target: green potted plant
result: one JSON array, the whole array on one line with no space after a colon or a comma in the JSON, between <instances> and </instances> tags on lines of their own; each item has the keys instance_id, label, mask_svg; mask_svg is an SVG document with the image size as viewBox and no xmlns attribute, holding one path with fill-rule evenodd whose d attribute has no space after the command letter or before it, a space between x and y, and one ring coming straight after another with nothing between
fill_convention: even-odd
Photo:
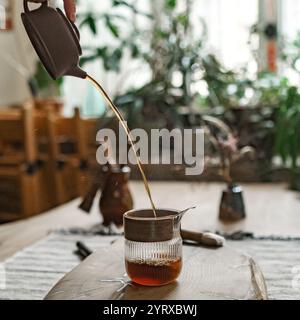
<instances>
[{"instance_id":1,"label":"green potted plant","mask_svg":"<svg viewBox=\"0 0 300 320\"><path fill-rule=\"evenodd\" d=\"M106 72L118 72L120 69L120 62L127 49L131 54L131 58L137 58L139 54L139 47L138 38L141 32L132 21L141 16L151 19L153 17L149 14L138 10L136 5L130 1L124 0L105 0L110 3L110 10L97 13L92 10L92 8L78 14L79 26L80 30L88 30L94 38L96 36L102 41L96 41L92 44L83 46L84 53L80 63L83 65L89 62L97 61L101 61ZM128 16L119 13L118 8L125 8L129 11L133 18L129 21ZM109 41L104 41L104 34L108 34L110 36Z\"/></svg>"},{"instance_id":2,"label":"green potted plant","mask_svg":"<svg viewBox=\"0 0 300 320\"><path fill-rule=\"evenodd\" d=\"M116 97L115 102L125 114L130 127L143 127L150 128L154 126L171 128L183 126L182 116L179 111L180 107L189 108L192 104L194 96L191 92L191 85L195 79L203 38L198 36L196 41L190 36L191 28L190 16L191 12L191 0L164 0L161 6L162 8L159 19L164 22L159 24L151 14L139 11L133 2L111 0L111 9L107 12L98 14L88 11L80 15L80 28L88 28L93 35L99 34L98 25L100 21L115 40L110 43L100 43L102 45L84 46L84 56L81 60L82 64L97 60L101 61L106 71L111 72L119 72L120 64L125 51L130 52L133 59L138 59L147 66L150 71L150 81L137 88L132 88ZM121 6L125 7L132 12L133 17L142 15L149 19L149 26L141 27L134 23L128 23L128 19L113 10ZM126 34L122 33L123 28L127 30Z\"/></svg>"},{"instance_id":3,"label":"green potted plant","mask_svg":"<svg viewBox=\"0 0 300 320\"><path fill-rule=\"evenodd\" d=\"M290 86L287 90L285 95L282 98L281 103L276 115L275 132L275 146L274 150L275 154L280 156L285 167L289 168L290 174L290 185L292 189L300 190L300 172L298 160L299 159L300 149L300 93L298 88L294 86Z\"/></svg>"},{"instance_id":4,"label":"green potted plant","mask_svg":"<svg viewBox=\"0 0 300 320\"><path fill-rule=\"evenodd\" d=\"M184 127L184 122L180 110L181 108L190 109L196 96L191 91L191 86L195 79L195 75L199 68L199 63L200 54L203 44L203 35L196 40L191 38L190 5L190 1L174 1L164 0L160 18L164 23L154 23L152 27L148 32L147 42L151 39L150 46L145 46L146 50L140 49L140 57L145 64L147 64L151 73L151 80L139 88L130 90L116 98L116 104L126 110L128 122L131 127L144 127L148 125L149 128L158 127L165 127L170 129L176 127ZM183 9L178 9L179 2L186 4Z\"/></svg>"},{"instance_id":5,"label":"green potted plant","mask_svg":"<svg viewBox=\"0 0 300 320\"><path fill-rule=\"evenodd\" d=\"M212 116L203 116L202 119L204 123L204 129L209 141L217 152L220 160L220 165L219 174L227 186L225 190L223 190L219 210L219 219L225 222L232 222L240 220L246 217L246 213L242 188L234 182L231 171L233 163L244 157L254 154L254 149L248 146L241 148L238 147L238 140L231 129L222 121Z\"/></svg>"},{"instance_id":6,"label":"green potted plant","mask_svg":"<svg viewBox=\"0 0 300 320\"><path fill-rule=\"evenodd\" d=\"M246 72L244 67L238 71L227 70L214 55L210 54L202 57L201 62L201 67L203 71L203 75L202 80L206 82L208 90L207 96L198 100L201 106L205 105L209 107L205 109L201 108L202 114L209 114L218 118L226 122L239 137L239 146L245 146L249 145L256 149L255 157L257 170L257 178L264 181L271 179L271 173L273 153L274 127L275 113L280 104L281 96L286 90L288 86L288 82L286 78L273 73L265 72L260 72L256 75L251 77Z\"/></svg>"}]
</instances>

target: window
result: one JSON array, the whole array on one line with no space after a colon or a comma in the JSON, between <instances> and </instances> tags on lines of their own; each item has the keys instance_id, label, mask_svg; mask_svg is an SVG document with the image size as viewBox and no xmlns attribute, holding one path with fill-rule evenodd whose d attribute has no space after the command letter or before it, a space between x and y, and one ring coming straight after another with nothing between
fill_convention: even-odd
<instances>
[{"instance_id":1,"label":"window","mask_svg":"<svg viewBox=\"0 0 300 320\"><path fill-rule=\"evenodd\" d=\"M279 0L279 7L280 15L279 19L280 23L280 32L282 36L288 39L294 39L299 31L300 31L300 22L299 18L300 14L300 1L298 0Z\"/></svg>"},{"instance_id":2,"label":"window","mask_svg":"<svg viewBox=\"0 0 300 320\"><path fill-rule=\"evenodd\" d=\"M224 64L227 68L235 68L244 64L252 59L253 59L250 48L248 44L250 28L257 22L258 16L258 0L202 0L198 1L195 1L195 9L193 15L195 21L199 15L203 18L207 26L208 36L208 43L210 50L214 52Z\"/></svg>"}]
</instances>

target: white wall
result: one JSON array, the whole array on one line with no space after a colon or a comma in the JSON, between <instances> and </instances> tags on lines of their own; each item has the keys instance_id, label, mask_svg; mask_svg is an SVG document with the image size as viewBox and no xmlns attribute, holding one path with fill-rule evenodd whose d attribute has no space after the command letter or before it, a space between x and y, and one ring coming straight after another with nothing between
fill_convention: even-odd
<instances>
[{"instance_id":1,"label":"white wall","mask_svg":"<svg viewBox=\"0 0 300 320\"><path fill-rule=\"evenodd\" d=\"M5 107L16 104L22 103L30 98L30 92L27 85L26 78L18 71L16 69L19 64L28 71L29 75L33 73L36 59L36 57L24 31L21 21L20 13L23 11L23 1L19 0L9 0L13 2L14 18L12 31L0 31L0 107Z\"/></svg>"}]
</instances>

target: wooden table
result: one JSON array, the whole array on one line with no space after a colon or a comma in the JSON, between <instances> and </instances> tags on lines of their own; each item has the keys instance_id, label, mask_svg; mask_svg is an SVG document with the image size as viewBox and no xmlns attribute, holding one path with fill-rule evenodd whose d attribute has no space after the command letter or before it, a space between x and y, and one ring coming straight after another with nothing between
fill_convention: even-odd
<instances>
[{"instance_id":1,"label":"wooden table","mask_svg":"<svg viewBox=\"0 0 300 320\"><path fill-rule=\"evenodd\" d=\"M151 184L155 201L158 207L183 208L193 205L197 205L197 209L185 216L183 220L183 228L193 230L217 230L230 233L240 230L253 232L258 235L300 236L300 202L298 193L287 190L284 184L247 184L243 186L247 212L247 217L244 221L232 224L223 224L218 219L218 208L223 184L217 183L158 182L157 182ZM83 214L77 207L80 201L77 199L67 204L43 214L26 220L0 226L0 261L4 260L20 250L42 238L53 230L80 226L87 227L101 221L96 203L90 215ZM149 203L141 182L131 182L131 188L134 198L136 208L149 207Z\"/></svg>"},{"instance_id":2,"label":"wooden table","mask_svg":"<svg viewBox=\"0 0 300 320\"><path fill-rule=\"evenodd\" d=\"M131 282L124 273L124 241L120 239L109 247L103 248L95 252L59 281L44 299L51 300L174 300L207 300L230 299L247 300L267 300L267 290L264 278L258 265L247 255L226 246L217 249L194 246L184 246L183 253L183 267L179 278L171 284L159 287L147 287L138 285Z\"/></svg>"}]
</instances>

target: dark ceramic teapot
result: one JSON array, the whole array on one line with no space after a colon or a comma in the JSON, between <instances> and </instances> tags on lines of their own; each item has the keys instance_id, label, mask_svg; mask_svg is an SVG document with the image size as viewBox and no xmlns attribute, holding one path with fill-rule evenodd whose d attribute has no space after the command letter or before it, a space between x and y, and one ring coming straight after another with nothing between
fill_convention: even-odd
<instances>
[{"instance_id":1,"label":"dark ceramic teapot","mask_svg":"<svg viewBox=\"0 0 300 320\"><path fill-rule=\"evenodd\" d=\"M82 52L79 41L80 35L76 25L66 17L64 13L59 8L55 9L49 6L47 1L43 2L40 7L34 10L30 10L28 6L28 0L24 0L24 11L21 15L24 26L32 44L45 68L53 79L68 75L86 79L87 74L79 68L79 57L81 56Z\"/></svg>"}]
</instances>

